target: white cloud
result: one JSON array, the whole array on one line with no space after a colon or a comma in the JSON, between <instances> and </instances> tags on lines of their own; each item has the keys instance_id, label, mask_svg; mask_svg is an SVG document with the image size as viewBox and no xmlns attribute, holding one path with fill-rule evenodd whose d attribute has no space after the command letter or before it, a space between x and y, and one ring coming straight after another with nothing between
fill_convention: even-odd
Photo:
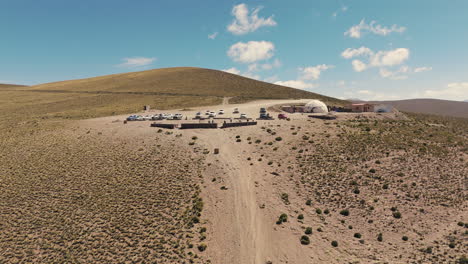
<instances>
[{"instance_id":1,"label":"white cloud","mask_svg":"<svg viewBox=\"0 0 468 264\"><path fill-rule=\"evenodd\" d=\"M320 78L321 72L335 67L332 65L320 64L322 65L310 66L312 67L299 68L300 73L301 75L301 79L310 80L316 80Z\"/></svg>"},{"instance_id":2,"label":"white cloud","mask_svg":"<svg viewBox=\"0 0 468 264\"><path fill-rule=\"evenodd\" d=\"M213 40L217 37L218 33L219 32L215 32L213 33L208 35L208 39L212 39Z\"/></svg>"},{"instance_id":3,"label":"white cloud","mask_svg":"<svg viewBox=\"0 0 468 264\"><path fill-rule=\"evenodd\" d=\"M278 24L274 21L273 16L267 17L269 18L258 17L258 14L262 7L258 7L252 10L251 15L246 4L240 4L235 6L234 6L231 13L235 17L231 24L227 28L228 31L236 35L241 35L256 31L258 28L266 26L275 26Z\"/></svg>"},{"instance_id":4,"label":"white cloud","mask_svg":"<svg viewBox=\"0 0 468 264\"><path fill-rule=\"evenodd\" d=\"M427 71L431 71L432 69L432 67L417 67L419 68L415 68L414 71L416 73L424 72Z\"/></svg>"},{"instance_id":5,"label":"white cloud","mask_svg":"<svg viewBox=\"0 0 468 264\"><path fill-rule=\"evenodd\" d=\"M371 56L370 63L373 66L392 66L401 64L406 60L409 58L409 53L410 55L409 49L403 48L396 48L398 49L387 51L380 51L375 54L376 55Z\"/></svg>"},{"instance_id":6,"label":"white cloud","mask_svg":"<svg viewBox=\"0 0 468 264\"><path fill-rule=\"evenodd\" d=\"M274 68L278 68L281 67L281 63L279 59L276 59L271 63L262 64L261 67L264 70L270 70Z\"/></svg>"},{"instance_id":7,"label":"white cloud","mask_svg":"<svg viewBox=\"0 0 468 264\"><path fill-rule=\"evenodd\" d=\"M425 90L424 92L424 96L426 97L443 99L454 100L463 100L468 98L468 82L462 82L458 83L449 83L446 88L445 88L438 90Z\"/></svg>"},{"instance_id":8,"label":"white cloud","mask_svg":"<svg viewBox=\"0 0 468 264\"><path fill-rule=\"evenodd\" d=\"M133 68L147 66L152 64L156 59L157 58L151 57L153 58L145 57L132 57L128 58L121 59L124 61L123 63L116 65L120 67Z\"/></svg>"},{"instance_id":9,"label":"white cloud","mask_svg":"<svg viewBox=\"0 0 468 264\"><path fill-rule=\"evenodd\" d=\"M372 50L366 47L362 46L361 48L355 49L348 48L344 51L342 52L341 56L344 58L348 59L359 56L371 56L374 54Z\"/></svg>"},{"instance_id":10,"label":"white cloud","mask_svg":"<svg viewBox=\"0 0 468 264\"><path fill-rule=\"evenodd\" d=\"M226 54L232 59L237 62L246 63L252 63L257 61L264 60L271 58L274 54L274 50L275 48L273 42L263 41L250 41L246 43L239 42L231 46Z\"/></svg>"},{"instance_id":11,"label":"white cloud","mask_svg":"<svg viewBox=\"0 0 468 264\"><path fill-rule=\"evenodd\" d=\"M394 94L390 94L381 92L377 92L372 90L359 90L357 91L348 91L344 92L344 95L348 98L356 98L362 100L368 101L379 100L395 100L402 99L401 96Z\"/></svg>"},{"instance_id":12,"label":"white cloud","mask_svg":"<svg viewBox=\"0 0 468 264\"><path fill-rule=\"evenodd\" d=\"M372 50L366 47L362 46L361 48L355 49L348 48L341 53L342 58L350 59L356 57L364 57L368 58L369 62L365 63L364 61L355 59L352 62L353 69L357 72L361 72L371 67L377 67L381 68L399 65L403 63L409 59L410 52L409 49L403 48L398 48L394 50L373 52ZM385 69L381 69L381 76L386 77L392 75ZM408 69L405 70L408 71Z\"/></svg>"},{"instance_id":13,"label":"white cloud","mask_svg":"<svg viewBox=\"0 0 468 264\"><path fill-rule=\"evenodd\" d=\"M367 65L363 62L359 60L353 60L352 63L353 69L357 72L361 72L367 69Z\"/></svg>"},{"instance_id":14,"label":"white cloud","mask_svg":"<svg viewBox=\"0 0 468 264\"><path fill-rule=\"evenodd\" d=\"M371 23L367 24L364 19L357 25L352 26L349 30L344 33L345 36L348 36L352 38L361 38L361 37L364 32L368 32L379 35L384 36L389 35L389 34L394 32L401 33L405 31L406 31L406 27L400 26L395 25L395 24L390 27L387 27L377 24L376 21L371 21Z\"/></svg>"},{"instance_id":15,"label":"white cloud","mask_svg":"<svg viewBox=\"0 0 468 264\"><path fill-rule=\"evenodd\" d=\"M394 71L391 71L385 68L381 68L379 72L381 77L396 80L403 80L408 78L408 76L404 74L409 73L410 70L408 66L401 66L398 70Z\"/></svg>"},{"instance_id":16,"label":"white cloud","mask_svg":"<svg viewBox=\"0 0 468 264\"><path fill-rule=\"evenodd\" d=\"M222 70L222 71L238 75L241 73L240 70L236 69L238 68L233 67L231 68Z\"/></svg>"},{"instance_id":17,"label":"white cloud","mask_svg":"<svg viewBox=\"0 0 468 264\"><path fill-rule=\"evenodd\" d=\"M318 86L312 83L308 83L301 80L289 80L287 81L276 81L274 84L300 89L310 89L315 87Z\"/></svg>"}]
</instances>

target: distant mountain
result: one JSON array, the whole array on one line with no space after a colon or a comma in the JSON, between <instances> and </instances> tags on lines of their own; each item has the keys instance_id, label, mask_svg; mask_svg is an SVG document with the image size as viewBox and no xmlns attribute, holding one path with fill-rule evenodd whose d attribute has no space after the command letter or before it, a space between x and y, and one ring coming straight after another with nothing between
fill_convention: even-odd
<instances>
[{"instance_id":1,"label":"distant mountain","mask_svg":"<svg viewBox=\"0 0 468 264\"><path fill-rule=\"evenodd\" d=\"M11 88L16 88L27 87L23 85L7 84L0 84L0 89Z\"/></svg>"},{"instance_id":2,"label":"distant mountain","mask_svg":"<svg viewBox=\"0 0 468 264\"><path fill-rule=\"evenodd\" d=\"M448 116L468 118L468 102L455 101L434 99L407 99L409 100L385 101L373 101L373 103L381 103L391 105L401 111L429 114Z\"/></svg>"}]
</instances>

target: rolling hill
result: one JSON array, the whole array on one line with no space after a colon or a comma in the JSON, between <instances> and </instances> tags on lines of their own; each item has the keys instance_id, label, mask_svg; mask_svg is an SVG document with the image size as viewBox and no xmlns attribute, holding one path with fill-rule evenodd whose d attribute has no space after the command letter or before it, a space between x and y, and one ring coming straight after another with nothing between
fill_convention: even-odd
<instances>
[{"instance_id":1,"label":"rolling hill","mask_svg":"<svg viewBox=\"0 0 468 264\"><path fill-rule=\"evenodd\" d=\"M212 96L219 97L234 97L235 101L257 99L313 98L318 98L325 101L336 104L342 104L344 101L306 91L259 81L217 70L188 67L178 67L174 68L166 68L137 72L110 75L85 79L65 81L38 85L31 87L32 90L40 91L98 93L105 94L113 94L124 93L156 95Z\"/></svg>"},{"instance_id":2,"label":"rolling hill","mask_svg":"<svg viewBox=\"0 0 468 264\"><path fill-rule=\"evenodd\" d=\"M468 118L468 102L455 101L434 99L407 99L409 100L387 101L378 101L374 103L381 103L391 105L396 108L402 111L409 112L447 116Z\"/></svg>"},{"instance_id":3,"label":"rolling hill","mask_svg":"<svg viewBox=\"0 0 468 264\"><path fill-rule=\"evenodd\" d=\"M141 111L143 105L149 105L154 109L177 109L220 104L225 97L230 97L229 103L241 103L261 99L291 99L308 98L322 100L329 104L338 105L345 105L346 101L302 90L271 84L216 70L186 67L177 67L110 75L84 79L48 83L26 87L0 89L0 111L12 113L11 118L17 120L17 116L36 116L40 118L80 119L130 113Z\"/></svg>"}]
</instances>

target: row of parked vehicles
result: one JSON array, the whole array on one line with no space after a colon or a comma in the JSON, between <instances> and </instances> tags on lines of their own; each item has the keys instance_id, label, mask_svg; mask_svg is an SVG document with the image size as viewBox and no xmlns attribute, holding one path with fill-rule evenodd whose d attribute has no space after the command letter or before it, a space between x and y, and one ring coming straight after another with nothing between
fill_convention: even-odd
<instances>
[{"instance_id":1,"label":"row of parked vehicles","mask_svg":"<svg viewBox=\"0 0 468 264\"><path fill-rule=\"evenodd\" d=\"M183 116L183 115L178 113L174 114L170 114L162 113L161 114L149 115L141 116L143 115L132 115L126 118L128 119L125 120L130 121L141 121L160 120L181 120Z\"/></svg>"}]
</instances>

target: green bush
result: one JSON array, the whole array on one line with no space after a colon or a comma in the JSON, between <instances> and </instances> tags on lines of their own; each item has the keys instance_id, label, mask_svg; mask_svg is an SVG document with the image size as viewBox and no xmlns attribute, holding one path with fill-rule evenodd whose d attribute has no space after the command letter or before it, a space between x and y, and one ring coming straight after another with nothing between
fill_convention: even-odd
<instances>
[{"instance_id":1,"label":"green bush","mask_svg":"<svg viewBox=\"0 0 468 264\"><path fill-rule=\"evenodd\" d=\"M207 247L207 245L202 243L202 245L201 243L198 247L198 250L201 252L205 251Z\"/></svg>"},{"instance_id":2,"label":"green bush","mask_svg":"<svg viewBox=\"0 0 468 264\"><path fill-rule=\"evenodd\" d=\"M318 214L322 214L322 210L318 208L316 210L317 215Z\"/></svg>"},{"instance_id":3,"label":"green bush","mask_svg":"<svg viewBox=\"0 0 468 264\"><path fill-rule=\"evenodd\" d=\"M304 235L302 236L301 236L300 240L301 244L306 245L310 244L310 240L308 236Z\"/></svg>"},{"instance_id":4,"label":"green bush","mask_svg":"<svg viewBox=\"0 0 468 264\"><path fill-rule=\"evenodd\" d=\"M382 233L379 233L377 237L377 239L380 243L381 242L383 241L383 237Z\"/></svg>"},{"instance_id":5,"label":"green bush","mask_svg":"<svg viewBox=\"0 0 468 264\"><path fill-rule=\"evenodd\" d=\"M341 210L340 213L341 215L345 216L349 216L350 213L348 209L343 209L345 210Z\"/></svg>"},{"instance_id":6,"label":"green bush","mask_svg":"<svg viewBox=\"0 0 468 264\"><path fill-rule=\"evenodd\" d=\"M282 137L276 137L275 140L277 141L281 141L282 139Z\"/></svg>"},{"instance_id":7,"label":"green bush","mask_svg":"<svg viewBox=\"0 0 468 264\"><path fill-rule=\"evenodd\" d=\"M299 214L297 218L299 220L303 220L304 219L304 215L303 214Z\"/></svg>"},{"instance_id":8,"label":"green bush","mask_svg":"<svg viewBox=\"0 0 468 264\"><path fill-rule=\"evenodd\" d=\"M312 234L312 228L311 227L307 227L305 230L305 234L309 235Z\"/></svg>"},{"instance_id":9,"label":"green bush","mask_svg":"<svg viewBox=\"0 0 468 264\"><path fill-rule=\"evenodd\" d=\"M313 201L309 199L306 201L306 205L311 206L312 202Z\"/></svg>"},{"instance_id":10,"label":"green bush","mask_svg":"<svg viewBox=\"0 0 468 264\"><path fill-rule=\"evenodd\" d=\"M360 238L363 236L359 233L355 233L354 236L356 238Z\"/></svg>"},{"instance_id":11,"label":"green bush","mask_svg":"<svg viewBox=\"0 0 468 264\"><path fill-rule=\"evenodd\" d=\"M400 212L399 211L395 211L394 213L393 211L393 217L397 219L400 219L402 216Z\"/></svg>"},{"instance_id":12,"label":"green bush","mask_svg":"<svg viewBox=\"0 0 468 264\"><path fill-rule=\"evenodd\" d=\"M403 236L402 239L404 241L408 241L408 237L407 236Z\"/></svg>"},{"instance_id":13,"label":"green bush","mask_svg":"<svg viewBox=\"0 0 468 264\"><path fill-rule=\"evenodd\" d=\"M332 241L331 244L333 247L338 247L338 242L336 241Z\"/></svg>"}]
</instances>

